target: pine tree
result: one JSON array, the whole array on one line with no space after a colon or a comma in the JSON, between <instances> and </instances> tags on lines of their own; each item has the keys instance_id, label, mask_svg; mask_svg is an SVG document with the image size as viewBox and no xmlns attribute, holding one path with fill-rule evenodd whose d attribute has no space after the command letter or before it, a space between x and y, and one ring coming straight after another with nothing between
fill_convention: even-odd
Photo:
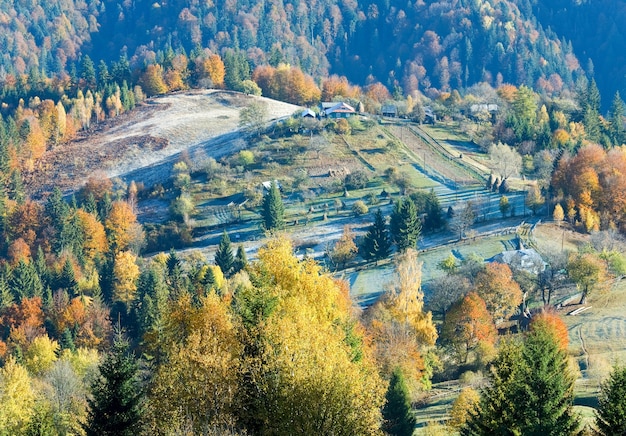
<instances>
[{"instance_id":1,"label":"pine tree","mask_svg":"<svg viewBox=\"0 0 626 436\"><path fill-rule=\"evenodd\" d=\"M235 264L235 260L233 256L231 242L228 234L224 231L215 255L215 264L220 267L225 276L229 277L232 271Z\"/></svg>"},{"instance_id":2,"label":"pine tree","mask_svg":"<svg viewBox=\"0 0 626 436\"><path fill-rule=\"evenodd\" d=\"M134 356L130 353L128 341L122 337L121 333L117 331L111 351L99 366L100 376L91 384L91 391L93 398L88 400L89 408L85 429L87 436L132 436L140 433L140 423L142 412L142 395L138 382L138 365Z\"/></svg>"},{"instance_id":3,"label":"pine tree","mask_svg":"<svg viewBox=\"0 0 626 436\"><path fill-rule=\"evenodd\" d=\"M264 196L263 203L263 217L265 229L269 231L278 230L282 229L284 226L284 215L285 211L280 192L276 182L274 181L271 185L269 192Z\"/></svg>"},{"instance_id":4,"label":"pine tree","mask_svg":"<svg viewBox=\"0 0 626 436\"><path fill-rule=\"evenodd\" d=\"M404 251L408 248L416 248L418 238L421 232L421 223L417 213L417 209L413 201L409 197L398 200L395 205L391 216L390 229L392 238L400 252Z\"/></svg>"},{"instance_id":5,"label":"pine tree","mask_svg":"<svg viewBox=\"0 0 626 436\"><path fill-rule=\"evenodd\" d=\"M380 209L378 209L374 217L374 223L370 226L362 244L361 249L363 257L369 260L373 260L377 261L386 257L389 255L391 246L385 220Z\"/></svg>"},{"instance_id":6,"label":"pine tree","mask_svg":"<svg viewBox=\"0 0 626 436\"><path fill-rule=\"evenodd\" d=\"M383 408L383 419L384 417L383 429L385 433L394 436L408 436L412 435L415 429L416 420L411 411L411 404L409 396L409 392L401 369L397 366L394 370L386 395L386 402Z\"/></svg>"},{"instance_id":7,"label":"pine tree","mask_svg":"<svg viewBox=\"0 0 626 436\"><path fill-rule=\"evenodd\" d=\"M618 366L613 368L609 378L602 383L601 390L598 399L598 407L596 411L596 425L602 435L606 436L626 434L626 367Z\"/></svg>"},{"instance_id":8,"label":"pine tree","mask_svg":"<svg viewBox=\"0 0 626 436\"><path fill-rule=\"evenodd\" d=\"M248 262L245 250L242 244L241 243L238 247L234 262L233 273L236 273L247 268Z\"/></svg>"}]
</instances>

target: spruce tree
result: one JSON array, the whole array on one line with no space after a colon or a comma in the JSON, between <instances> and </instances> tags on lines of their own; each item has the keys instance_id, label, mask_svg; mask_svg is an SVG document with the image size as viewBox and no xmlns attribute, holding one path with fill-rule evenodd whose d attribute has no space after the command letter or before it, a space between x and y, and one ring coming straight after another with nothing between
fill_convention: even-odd
<instances>
[{"instance_id":1,"label":"spruce tree","mask_svg":"<svg viewBox=\"0 0 626 436\"><path fill-rule=\"evenodd\" d=\"M43 297L43 287L39 277L32 263L27 263L23 260L20 260L17 266L13 270L9 281L9 285L14 297L18 302L25 298L31 298L36 296Z\"/></svg>"},{"instance_id":2,"label":"spruce tree","mask_svg":"<svg viewBox=\"0 0 626 436\"><path fill-rule=\"evenodd\" d=\"M263 218L264 228L269 231L278 230L282 229L284 226L284 216L285 210L277 183L274 181L271 185L269 192L264 196L263 203Z\"/></svg>"},{"instance_id":3,"label":"spruce tree","mask_svg":"<svg viewBox=\"0 0 626 436\"><path fill-rule=\"evenodd\" d=\"M403 252L408 248L416 248L418 239L421 231L421 223L417 213L417 209L413 201L408 197L403 199L399 199L395 205L391 217L390 227L392 240L396 243L399 252Z\"/></svg>"},{"instance_id":4,"label":"spruce tree","mask_svg":"<svg viewBox=\"0 0 626 436\"><path fill-rule=\"evenodd\" d=\"M579 424L579 417L573 413L573 387L574 379L568 368L567 355L559 346L556 335L548 326L532 330L522 344L506 344L501 350L493 366L491 385L483 391L477 414L473 414L461 431L461 435L521 435L552 436L571 435L575 433Z\"/></svg>"},{"instance_id":5,"label":"spruce tree","mask_svg":"<svg viewBox=\"0 0 626 436\"><path fill-rule=\"evenodd\" d=\"M57 288L65 289L68 293L71 298L75 297L78 291L78 284L75 277L75 273L74 268L71 261L69 257L66 257L64 264L57 280Z\"/></svg>"},{"instance_id":6,"label":"spruce tree","mask_svg":"<svg viewBox=\"0 0 626 436\"><path fill-rule=\"evenodd\" d=\"M9 307L14 303L14 298L6 280L3 276L0 276L0 312Z\"/></svg>"},{"instance_id":7,"label":"spruce tree","mask_svg":"<svg viewBox=\"0 0 626 436\"><path fill-rule=\"evenodd\" d=\"M609 131L613 145L619 146L626 141L626 138L624 126L624 117L626 114L626 109L618 91L617 91L614 97L610 110Z\"/></svg>"},{"instance_id":8,"label":"spruce tree","mask_svg":"<svg viewBox=\"0 0 626 436\"><path fill-rule=\"evenodd\" d=\"M100 376L91 384L92 399L88 400L89 409L85 429L87 436L133 436L140 433L140 426L142 410L142 394L139 387L138 378L138 365L134 356L130 353L128 341L122 337L121 333L117 332L111 350L99 367Z\"/></svg>"},{"instance_id":9,"label":"spruce tree","mask_svg":"<svg viewBox=\"0 0 626 436\"><path fill-rule=\"evenodd\" d=\"M231 242L228 234L224 231L215 255L215 264L219 266L225 276L228 277L230 276L234 266L235 260L233 256Z\"/></svg>"},{"instance_id":10,"label":"spruce tree","mask_svg":"<svg viewBox=\"0 0 626 436\"><path fill-rule=\"evenodd\" d=\"M378 209L374 217L374 223L370 226L362 244L361 249L363 257L369 260L373 260L377 261L386 257L389 255L391 246L385 220L380 209Z\"/></svg>"},{"instance_id":11,"label":"spruce tree","mask_svg":"<svg viewBox=\"0 0 626 436\"><path fill-rule=\"evenodd\" d=\"M409 392L401 369L397 366L393 373L388 390L386 394L386 403L382 410L384 422L383 423L383 429L385 433L394 436L408 436L412 435L415 429L416 420L411 411L411 404L409 396Z\"/></svg>"},{"instance_id":12,"label":"spruce tree","mask_svg":"<svg viewBox=\"0 0 626 436\"><path fill-rule=\"evenodd\" d=\"M236 273L246 268L248 264L247 256L246 255L244 248L242 244L241 243L238 247L234 262L233 273Z\"/></svg>"},{"instance_id":13,"label":"spruce tree","mask_svg":"<svg viewBox=\"0 0 626 436\"><path fill-rule=\"evenodd\" d=\"M596 425L602 435L606 436L626 434L626 367L620 366L616 366L613 370L607 380L602 383L601 390L598 399L598 407L596 411Z\"/></svg>"}]
</instances>

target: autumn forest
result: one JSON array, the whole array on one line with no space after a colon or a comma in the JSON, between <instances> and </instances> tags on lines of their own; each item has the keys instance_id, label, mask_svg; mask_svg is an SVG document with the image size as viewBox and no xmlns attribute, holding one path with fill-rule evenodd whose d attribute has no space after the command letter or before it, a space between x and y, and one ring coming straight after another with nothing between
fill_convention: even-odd
<instances>
[{"instance_id":1,"label":"autumn forest","mask_svg":"<svg viewBox=\"0 0 626 436\"><path fill-rule=\"evenodd\" d=\"M622 30L618 24L626 9L612 1L454 0L446 2L406 1L193 1L28 0L0 3L0 414L0 435L364 435L623 434L626 369L611 362L589 399L574 389L578 375L589 369L572 358L572 326L563 321L565 294L574 308L587 311L589 302L612 294L626 273L626 113ZM223 91L246 102L239 114L240 151L196 160L181 152L167 176L155 184L106 176L95 170L75 188L61 185L48 189L41 179L52 163L46 156L66 150L152 106L161 97L201 90ZM541 269L533 272L451 247L449 256L430 266L423 259L423 242L472 244L481 226L536 228L543 220L563 239L542 251L526 233L516 238L541 251ZM343 227L342 235L316 257L288 227L310 229L316 215ZM298 167L298 155L321 160L334 146L346 150L358 169L322 177ZM445 169L435 167L447 149L422 132L420 141L441 146L434 158L410 150L409 132L420 132L428 122L454 133ZM367 303L354 301L349 273L384 270L389 279ZM453 386L445 411L418 423L417 416L437 386ZM217 199L240 208L214 225L200 218L201 202ZM298 106L293 116L271 121L260 96ZM321 118L320 102L345 102L358 115L343 119ZM409 161L445 188L426 188L401 163ZM489 217L476 192L498 197L495 217ZM217 232L210 257L195 249L209 232ZM145 209L167 201L162 220L146 218ZM230 224L243 224L253 237L236 241ZM477 185L466 186L445 171L468 173ZM378 168L376 153L398 162ZM565 249L566 233L580 242L575 249ZM277 178L258 190L257 177ZM303 121L302 108L312 108L313 120ZM393 121L381 116L383 108L393 108ZM377 146L366 152L357 147L370 142ZM457 201L464 189L474 197Z\"/></svg>"}]
</instances>

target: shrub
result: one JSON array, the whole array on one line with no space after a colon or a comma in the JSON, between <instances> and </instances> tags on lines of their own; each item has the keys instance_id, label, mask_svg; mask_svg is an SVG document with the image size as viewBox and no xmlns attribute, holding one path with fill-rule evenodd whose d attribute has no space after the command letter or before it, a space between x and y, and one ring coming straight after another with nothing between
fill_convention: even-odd
<instances>
[{"instance_id":1,"label":"shrub","mask_svg":"<svg viewBox=\"0 0 626 436\"><path fill-rule=\"evenodd\" d=\"M366 174L362 171L356 171L347 175L344 179L344 184L346 188L351 190L362 189L366 187L369 180Z\"/></svg>"},{"instance_id":2,"label":"shrub","mask_svg":"<svg viewBox=\"0 0 626 436\"><path fill-rule=\"evenodd\" d=\"M355 216L358 216L363 215L368 213L369 210L366 204L361 200L356 200L352 207L353 214L354 212Z\"/></svg>"}]
</instances>

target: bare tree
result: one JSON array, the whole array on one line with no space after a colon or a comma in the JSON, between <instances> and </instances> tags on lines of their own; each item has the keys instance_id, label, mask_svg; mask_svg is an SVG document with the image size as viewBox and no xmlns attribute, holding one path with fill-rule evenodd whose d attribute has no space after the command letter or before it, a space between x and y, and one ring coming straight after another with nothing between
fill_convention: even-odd
<instances>
[{"instance_id":1,"label":"bare tree","mask_svg":"<svg viewBox=\"0 0 626 436\"><path fill-rule=\"evenodd\" d=\"M449 223L450 230L451 230L459 235L459 240L463 239L466 231L474 224L476 217L476 212L473 204L470 200L464 204L460 204L451 219Z\"/></svg>"}]
</instances>

